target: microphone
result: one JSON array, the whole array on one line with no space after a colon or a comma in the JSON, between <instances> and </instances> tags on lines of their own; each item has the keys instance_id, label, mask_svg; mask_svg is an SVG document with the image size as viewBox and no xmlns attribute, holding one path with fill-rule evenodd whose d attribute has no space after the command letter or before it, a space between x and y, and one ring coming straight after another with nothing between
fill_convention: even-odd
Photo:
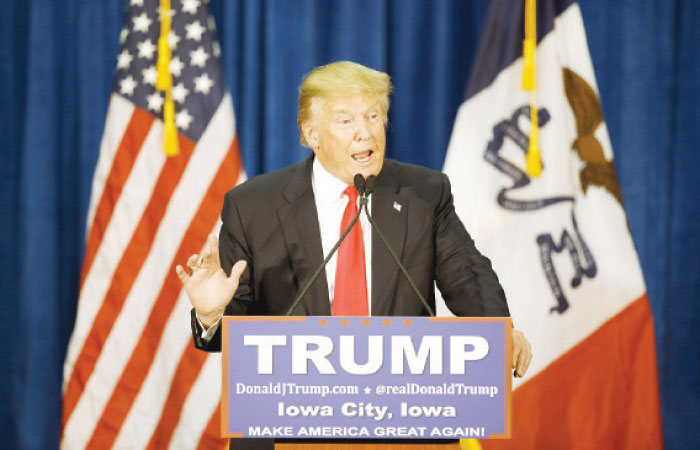
<instances>
[{"instance_id":1,"label":"microphone","mask_svg":"<svg viewBox=\"0 0 700 450\"><path fill-rule=\"evenodd\" d=\"M369 222L392 257L394 261L398 266L406 278L414 292L421 301L431 317L435 317L435 313L418 289L414 281L409 274L406 269L400 261L376 223L371 216L368 209L367 202L363 203L361 202L360 212L362 211L362 207L364 206L364 210ZM364 184L364 195L367 196L372 193L376 184L376 176L372 175L367 178Z\"/></svg>"},{"instance_id":2,"label":"microphone","mask_svg":"<svg viewBox=\"0 0 700 450\"><path fill-rule=\"evenodd\" d=\"M368 200L368 194L366 194L366 179L359 173L354 176L354 185L360 197L359 198L360 207L358 213L361 211L363 205L366 205Z\"/></svg>"},{"instance_id":3,"label":"microphone","mask_svg":"<svg viewBox=\"0 0 700 450\"><path fill-rule=\"evenodd\" d=\"M332 257L358 220L364 205L366 209L367 197L364 193L366 184L364 177L359 173L354 176L354 184L360 196L360 207L357 213L327 256L322 263L316 270L310 279L295 299L285 315L290 316L303 298L319 275Z\"/></svg>"},{"instance_id":4,"label":"microphone","mask_svg":"<svg viewBox=\"0 0 700 450\"><path fill-rule=\"evenodd\" d=\"M358 192L361 196L364 195L365 185L366 187L366 181L364 177L360 174L359 173L354 176L353 182Z\"/></svg>"},{"instance_id":5,"label":"microphone","mask_svg":"<svg viewBox=\"0 0 700 450\"><path fill-rule=\"evenodd\" d=\"M366 180L364 186L365 191L365 195L368 196L372 193L375 187L377 177L374 175L370 175Z\"/></svg>"}]
</instances>

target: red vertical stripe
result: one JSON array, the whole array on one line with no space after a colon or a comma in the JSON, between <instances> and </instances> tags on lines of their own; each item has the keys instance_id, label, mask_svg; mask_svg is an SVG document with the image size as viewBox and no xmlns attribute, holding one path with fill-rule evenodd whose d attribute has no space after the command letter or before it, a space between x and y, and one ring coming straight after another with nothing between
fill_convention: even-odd
<instances>
[{"instance_id":1,"label":"red vertical stripe","mask_svg":"<svg viewBox=\"0 0 700 450\"><path fill-rule=\"evenodd\" d=\"M116 204L120 196L123 187L132 169L134 163L154 120L154 115L135 107L121 140L115 156L101 196L96 208L93 223L90 230L86 245L81 275L80 286L82 286L96 255L107 227L110 221Z\"/></svg>"},{"instance_id":2,"label":"red vertical stripe","mask_svg":"<svg viewBox=\"0 0 700 450\"><path fill-rule=\"evenodd\" d=\"M179 181L193 151L194 143L191 139L180 135L180 156L167 158L160 173L150 200L130 241L119 262L108 291L77 359L63 398L62 429L76 406L85 386L92 373L103 346L130 290L150 250L154 237L172 194Z\"/></svg>"},{"instance_id":3,"label":"red vertical stripe","mask_svg":"<svg viewBox=\"0 0 700 450\"><path fill-rule=\"evenodd\" d=\"M169 395L162 409L162 413L158 424L149 442L148 449L156 449L167 448L171 439L173 432L179 421L182 410L186 399L206 360L208 353L198 350L193 346L187 346L181 358L171 385Z\"/></svg>"},{"instance_id":4,"label":"red vertical stripe","mask_svg":"<svg viewBox=\"0 0 700 450\"><path fill-rule=\"evenodd\" d=\"M220 435L221 403L219 403L213 412L209 421L203 433L197 446L197 450L226 449L228 446L228 439L222 438Z\"/></svg>"},{"instance_id":5,"label":"red vertical stripe","mask_svg":"<svg viewBox=\"0 0 700 450\"><path fill-rule=\"evenodd\" d=\"M514 392L513 435L512 440L498 440L480 441L484 449L663 449L653 320L646 295L644 295L554 362L546 369Z\"/></svg>"},{"instance_id":6,"label":"red vertical stripe","mask_svg":"<svg viewBox=\"0 0 700 450\"><path fill-rule=\"evenodd\" d=\"M112 445L145 379L152 364L164 330L181 290L181 284L175 272L175 265L184 263L190 255L199 251L202 247L217 220L224 194L232 188L241 170L241 161L239 153L237 139L235 139L221 165L187 231L184 235L166 277L165 281L138 342L100 418L91 438L89 447L93 445L100 448L105 448Z\"/></svg>"}]
</instances>

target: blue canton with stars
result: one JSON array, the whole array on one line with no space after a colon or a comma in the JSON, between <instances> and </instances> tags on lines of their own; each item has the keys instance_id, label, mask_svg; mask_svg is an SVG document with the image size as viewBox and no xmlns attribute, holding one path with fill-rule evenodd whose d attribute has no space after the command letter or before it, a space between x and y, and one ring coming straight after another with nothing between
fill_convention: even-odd
<instances>
[{"instance_id":1,"label":"blue canton with stars","mask_svg":"<svg viewBox=\"0 0 700 450\"><path fill-rule=\"evenodd\" d=\"M195 141L199 139L224 96L224 80L219 60L220 48L215 36L215 25L206 8L208 1L196 0L171 0L171 32L168 38L172 53L170 71L173 77L172 97L175 104L175 122L179 132ZM157 76L157 46L160 30L159 0L131 0L126 10L124 25L120 37L121 48L118 54L114 91L133 102L137 106L162 119L165 93L154 89Z\"/></svg>"}]
</instances>

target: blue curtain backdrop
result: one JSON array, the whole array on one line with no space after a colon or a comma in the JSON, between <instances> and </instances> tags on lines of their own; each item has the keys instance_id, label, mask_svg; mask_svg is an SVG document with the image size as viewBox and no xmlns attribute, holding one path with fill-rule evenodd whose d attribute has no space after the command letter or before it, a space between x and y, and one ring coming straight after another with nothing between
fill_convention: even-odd
<instances>
[{"instance_id":1,"label":"blue curtain backdrop","mask_svg":"<svg viewBox=\"0 0 700 450\"><path fill-rule=\"evenodd\" d=\"M60 389L63 358L74 320L86 214L93 168L96 162L118 48L118 37L126 0L3 0L0 4L0 227L0 323L3 329L2 360L6 368L0 372L0 433L3 448L57 448L60 420ZM699 132L700 112L700 3L687 1L583 0L581 6L631 228L647 283L656 326L665 442L668 449L692 448L700 439L700 311L700 219ZM308 151L299 147L295 118L296 88L303 74L316 65L347 58L391 73L396 86L388 131L389 156L440 170L457 108L461 101L489 4L488 0L267 0L214 0L211 6L218 25L226 79L234 99L239 137L245 166L249 176L277 169L303 159Z\"/></svg>"}]
</instances>

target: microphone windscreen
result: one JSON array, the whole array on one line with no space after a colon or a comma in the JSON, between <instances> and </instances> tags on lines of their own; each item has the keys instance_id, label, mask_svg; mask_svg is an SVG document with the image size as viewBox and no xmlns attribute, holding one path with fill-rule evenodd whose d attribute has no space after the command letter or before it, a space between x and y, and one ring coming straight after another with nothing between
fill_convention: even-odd
<instances>
[{"instance_id":1,"label":"microphone windscreen","mask_svg":"<svg viewBox=\"0 0 700 450\"><path fill-rule=\"evenodd\" d=\"M360 174L359 173L354 176L354 185L356 188L358 193L361 195L364 193L365 185L365 181L364 177Z\"/></svg>"},{"instance_id":2,"label":"microphone windscreen","mask_svg":"<svg viewBox=\"0 0 700 450\"><path fill-rule=\"evenodd\" d=\"M373 191L376 184L376 178L378 178L374 175L370 175L367 179L365 183L365 195L370 195Z\"/></svg>"}]
</instances>

